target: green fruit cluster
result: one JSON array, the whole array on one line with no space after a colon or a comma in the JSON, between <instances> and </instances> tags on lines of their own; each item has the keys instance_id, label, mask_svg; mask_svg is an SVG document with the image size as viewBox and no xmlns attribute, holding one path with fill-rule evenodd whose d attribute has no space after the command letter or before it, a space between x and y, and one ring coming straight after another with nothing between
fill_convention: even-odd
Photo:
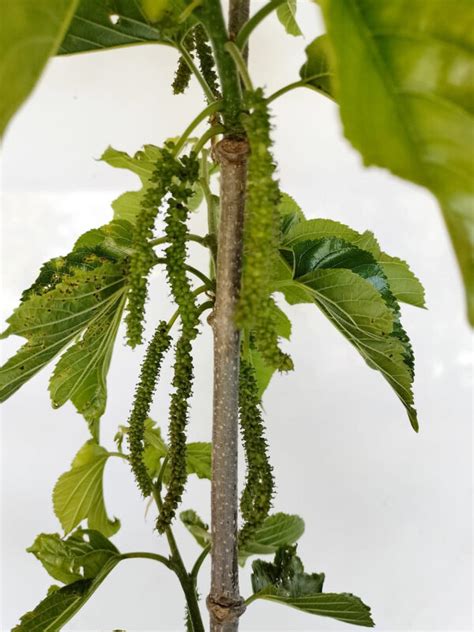
<instances>
[{"instance_id":1,"label":"green fruit cluster","mask_svg":"<svg viewBox=\"0 0 474 632\"><path fill-rule=\"evenodd\" d=\"M198 25L194 30L195 44L197 56L199 61L199 65L201 72L213 95L217 98L221 98L219 87L218 77L215 68L215 63L213 53L208 41L207 33L202 25Z\"/></svg>"},{"instance_id":2,"label":"green fruit cluster","mask_svg":"<svg viewBox=\"0 0 474 632\"><path fill-rule=\"evenodd\" d=\"M179 94L183 94L188 87L191 77L192 72L186 60L183 56L179 56L178 64L172 86L173 92L175 95ZM191 30L184 39L183 44L191 55L195 47L194 33Z\"/></svg>"},{"instance_id":3,"label":"green fruit cluster","mask_svg":"<svg viewBox=\"0 0 474 632\"><path fill-rule=\"evenodd\" d=\"M290 356L282 351L279 346L279 340L276 328L277 326L275 315L274 302L272 298L268 297L265 302L264 310L262 308L262 315L255 325L252 331L252 340L255 346L260 353L265 363L270 366L276 368L282 372L290 371L294 369L294 365Z\"/></svg>"},{"instance_id":4,"label":"green fruit cluster","mask_svg":"<svg viewBox=\"0 0 474 632\"><path fill-rule=\"evenodd\" d=\"M150 495L152 490L152 484L143 459L145 421L148 417L152 400L156 387L163 358L171 343L171 338L168 333L168 324L163 320L158 326L148 346L142 365L138 384L136 388L134 400L128 423L129 427L128 441L129 445L129 457L132 470L139 488L145 497Z\"/></svg>"},{"instance_id":5,"label":"green fruit cluster","mask_svg":"<svg viewBox=\"0 0 474 632\"><path fill-rule=\"evenodd\" d=\"M175 353L174 373L172 384L174 388L170 402L168 435L169 439L168 466L170 474L166 493L157 522L157 528L160 533L164 532L174 517L182 496L187 478L186 459L186 428L188 420L189 399L192 393L193 376L192 342L198 334L199 312L191 284L186 272L187 249L186 245L188 210L187 204L193 192L192 187L199 175L199 164L195 155L191 154L179 160L175 176L169 190L170 194L165 222L165 231L169 245L166 250L166 263L168 282L174 299L179 309L181 324L181 334L176 346Z\"/></svg>"},{"instance_id":6,"label":"green fruit cluster","mask_svg":"<svg viewBox=\"0 0 474 632\"><path fill-rule=\"evenodd\" d=\"M153 230L160 205L170 186L176 170L176 160L172 154L170 146L164 146L151 179L154 186L149 187L141 204L141 208L136 220L133 237L133 250L130 260L129 283L130 287L128 297L126 321L128 343L132 348L142 343L143 339L143 326L146 302L148 291L148 275L154 263L154 253L149 241L153 238Z\"/></svg>"},{"instance_id":7,"label":"green fruit cluster","mask_svg":"<svg viewBox=\"0 0 474 632\"><path fill-rule=\"evenodd\" d=\"M250 114L244 118L243 123L249 141L250 151L248 167L247 193L244 220L244 252L241 291L236 313L236 319L239 326L248 330L255 330L259 350L267 363L283 371L292 369L291 359L278 348L278 340L272 308L270 283L273 261L278 249L280 230L280 219L278 207L280 199L279 187L275 177L276 167L271 152L270 121L268 107L262 91L258 90L247 93L245 101Z\"/></svg>"},{"instance_id":8,"label":"green fruit cluster","mask_svg":"<svg viewBox=\"0 0 474 632\"><path fill-rule=\"evenodd\" d=\"M269 513L274 492L274 481L272 467L269 462L267 450L267 442L264 436L264 429L255 371L251 364L242 358L240 369L239 394L239 413L241 433L244 447L247 467L245 486L241 496L240 507L244 523L239 535L239 544L243 545L264 521Z\"/></svg>"},{"instance_id":9,"label":"green fruit cluster","mask_svg":"<svg viewBox=\"0 0 474 632\"><path fill-rule=\"evenodd\" d=\"M215 98L221 98L219 89L218 78L215 69L215 62L205 29L200 25L196 25L186 36L183 41L183 45L192 58L195 51L202 75ZM174 94L182 94L188 88L192 72L190 67L184 57L180 56L172 87Z\"/></svg>"}]
</instances>

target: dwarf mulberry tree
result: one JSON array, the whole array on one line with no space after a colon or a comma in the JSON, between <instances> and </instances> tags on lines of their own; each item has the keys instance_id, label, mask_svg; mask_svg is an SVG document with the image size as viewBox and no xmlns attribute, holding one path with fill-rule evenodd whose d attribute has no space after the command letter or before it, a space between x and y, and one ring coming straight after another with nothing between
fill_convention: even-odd
<instances>
[{"instance_id":1,"label":"dwarf mulberry tree","mask_svg":"<svg viewBox=\"0 0 474 632\"><path fill-rule=\"evenodd\" d=\"M124 167L141 176L142 188L116 199L109 222L80 235L70 251L43 264L32 285L23 292L2 336L22 336L25 344L0 368L0 400L7 400L40 370L50 371L49 388L53 409L70 402L88 425L90 436L53 487L53 505L63 533L41 534L29 548L55 582L41 602L21 617L15 631L61 630L121 561L138 556L161 564L177 576L186 598L185 626L188 631L233 632L254 600L263 599L358 626L374 626L370 608L352 592L325 592L323 572L305 569L296 547L305 527L301 516L271 512L277 488L261 398L274 372L294 371L289 345L292 305L307 303L320 310L396 394L413 431L420 430L413 394L414 353L401 319L401 303L424 307L424 288L406 262L384 251L371 231L360 233L337 221L322 218L308 219L296 201L280 189L272 146L272 104L293 89L311 89L315 99L331 99L338 104L345 135L368 165L377 165L428 189L439 202L466 287L469 320L474 323L473 241L474 237L472 152L473 142L474 7L471 0L451 2L447 20L444 0L319 0L313 10L321 10L327 31L305 47L306 60L291 83L270 94L252 79L247 62L258 25L275 11L282 23L281 38L300 35L295 0L271 0L252 13L248 0L230 0L227 19L219 0L3 0L0 39L0 76L6 89L0 108L0 131L4 131L17 108L27 98L49 58L154 42L177 50L177 71L161 89L181 95L193 80L201 86L203 99L184 130L169 129L169 137L137 149L133 156L109 147L101 158L112 166ZM119 551L112 540L121 523L109 517L104 499L103 474L109 458L126 461L144 502L156 504L155 536L166 540L170 554ZM107 373L122 320L130 347L145 349L131 409L119 420L115 447L101 444L100 422L107 405ZM214 378L212 443L187 440L194 373L193 345L202 328L210 326L214 336ZM170 320L159 320L150 340L145 340L145 321L150 321L148 279L159 268L165 274L176 310ZM211 527L181 502L189 476L211 479ZM164 357L172 356L171 396L167 421L161 429L149 416ZM173 529L180 520L197 542L196 562L190 569L184 563ZM238 564L261 554L274 557L251 561L251 595L240 596ZM188 252L190 241L201 245L210 254L207 271L192 266ZM208 597L197 593L197 577L208 554L212 558ZM207 213L208 234L190 233L189 218L192 211ZM247 475L243 489L238 490L236 462L241 439Z\"/></svg>"}]
</instances>

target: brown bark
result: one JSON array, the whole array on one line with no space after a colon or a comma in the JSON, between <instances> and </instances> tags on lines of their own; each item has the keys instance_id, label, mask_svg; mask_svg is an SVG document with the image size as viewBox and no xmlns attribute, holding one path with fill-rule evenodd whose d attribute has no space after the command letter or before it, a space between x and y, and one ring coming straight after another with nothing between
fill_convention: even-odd
<instances>
[{"instance_id":1,"label":"brown bark","mask_svg":"<svg viewBox=\"0 0 474 632\"><path fill-rule=\"evenodd\" d=\"M219 226L215 308L213 318L214 348L214 388L212 501L211 505L212 523L212 551L211 592L208 598L212 632L233 632L238 629L238 618L245 609L239 591L237 554L238 506L237 472L238 460L238 402L240 335L234 324L234 313L240 287L241 269L243 216L248 148L247 140L223 139L216 148L221 170L221 218Z\"/></svg>"},{"instance_id":2,"label":"brown bark","mask_svg":"<svg viewBox=\"0 0 474 632\"><path fill-rule=\"evenodd\" d=\"M216 272L216 298L212 321L214 340L214 381L212 454L211 519L212 546L211 555L211 589L207 601L210 617L211 632L237 632L240 618L246 607L240 595L237 552L238 540L238 438L239 433L238 404L240 357L240 333L235 325L234 314L240 288L243 239L243 220L247 171L248 143L245 137L225 137L215 148L215 153L220 165L220 215ZM249 0L230 0L229 11L229 37L233 39L249 16Z\"/></svg>"}]
</instances>

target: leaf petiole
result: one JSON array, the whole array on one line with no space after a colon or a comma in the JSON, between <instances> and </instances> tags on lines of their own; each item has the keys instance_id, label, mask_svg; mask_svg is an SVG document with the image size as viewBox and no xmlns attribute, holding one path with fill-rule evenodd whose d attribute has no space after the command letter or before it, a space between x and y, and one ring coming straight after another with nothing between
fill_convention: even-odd
<instances>
[{"instance_id":1,"label":"leaf petiole","mask_svg":"<svg viewBox=\"0 0 474 632\"><path fill-rule=\"evenodd\" d=\"M275 92L266 99L268 104L270 103L288 92L300 87L305 87L310 89L326 97L335 103L335 99L326 92L315 87L311 82L312 81L326 75L327 73L323 74L317 74L309 77L303 80L297 81L289 84L283 87Z\"/></svg>"},{"instance_id":2,"label":"leaf petiole","mask_svg":"<svg viewBox=\"0 0 474 632\"><path fill-rule=\"evenodd\" d=\"M235 39L235 43L241 51L243 49L251 34L256 27L273 11L286 2L286 0L271 0L258 11L245 23Z\"/></svg>"},{"instance_id":3,"label":"leaf petiole","mask_svg":"<svg viewBox=\"0 0 474 632\"><path fill-rule=\"evenodd\" d=\"M190 69L198 81L202 88L208 101L211 103L214 101L214 96L209 86L201 73L195 64L193 58L187 49L181 43L177 43L177 47L183 58Z\"/></svg>"},{"instance_id":4,"label":"leaf petiole","mask_svg":"<svg viewBox=\"0 0 474 632\"><path fill-rule=\"evenodd\" d=\"M224 126L220 125L214 125L207 130L195 144L193 147L193 152L198 155L202 149L208 141L212 138L225 132Z\"/></svg>"},{"instance_id":5,"label":"leaf petiole","mask_svg":"<svg viewBox=\"0 0 474 632\"><path fill-rule=\"evenodd\" d=\"M178 141L174 149L173 153L175 157L180 153L186 143L186 142L194 130L202 121L216 113L222 110L223 104L223 100L214 101L200 112L191 122L185 130Z\"/></svg>"}]
</instances>

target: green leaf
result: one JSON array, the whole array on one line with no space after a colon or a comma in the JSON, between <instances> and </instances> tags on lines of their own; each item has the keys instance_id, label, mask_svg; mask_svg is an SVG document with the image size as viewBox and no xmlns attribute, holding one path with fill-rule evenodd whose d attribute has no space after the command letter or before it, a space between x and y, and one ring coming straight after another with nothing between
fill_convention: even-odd
<instances>
[{"instance_id":1,"label":"green leaf","mask_svg":"<svg viewBox=\"0 0 474 632\"><path fill-rule=\"evenodd\" d=\"M42 564L46 571L55 579L67 584L83 579L94 578L109 559L119 554L118 550L110 541L97 531L79 529L69 537L63 538L57 534L40 534L26 551L33 553Z\"/></svg>"},{"instance_id":2,"label":"green leaf","mask_svg":"<svg viewBox=\"0 0 474 632\"><path fill-rule=\"evenodd\" d=\"M293 198L288 194L283 192L282 191L278 208L281 220L281 231L283 236L292 228L300 222L305 220L304 214L301 208Z\"/></svg>"},{"instance_id":3,"label":"green leaf","mask_svg":"<svg viewBox=\"0 0 474 632\"><path fill-rule=\"evenodd\" d=\"M239 550L239 565L244 566L247 559L254 555L274 554L280 547L294 544L304 533L304 522L299 516L282 513L277 513L267 517L263 524L258 528L250 539ZM208 525L201 519L195 511L190 509L182 512L180 516L181 521L198 543L203 548L211 543L211 536Z\"/></svg>"},{"instance_id":4,"label":"green leaf","mask_svg":"<svg viewBox=\"0 0 474 632\"><path fill-rule=\"evenodd\" d=\"M300 559L296 554L296 546L281 547L277 550L273 563L257 560L252 563L252 573L251 580L254 594L268 587L272 587L280 596L297 597L309 594L312 595L322 592L325 577L324 573L318 573L308 574L304 572L304 567Z\"/></svg>"},{"instance_id":5,"label":"green leaf","mask_svg":"<svg viewBox=\"0 0 474 632\"><path fill-rule=\"evenodd\" d=\"M267 588L256 595L251 599L262 599L279 603L310 614L332 618L349 624L367 627L373 627L375 625L371 616L370 608L364 604L360 598L350 593L322 593L310 595L306 595L302 597L285 597L275 594L273 588Z\"/></svg>"},{"instance_id":6,"label":"green leaf","mask_svg":"<svg viewBox=\"0 0 474 632\"><path fill-rule=\"evenodd\" d=\"M20 305L8 319L9 326L2 336L19 335L28 340L0 369L0 401L6 400L72 342L57 364L49 385L53 406L58 407L70 400L89 423L93 436L97 434L98 424L106 406L106 377L126 296L128 236L131 226L128 222L112 222L110 225L90 231L81 237L69 255L54 259L44 264L36 281L23 293Z\"/></svg>"},{"instance_id":7,"label":"green leaf","mask_svg":"<svg viewBox=\"0 0 474 632\"><path fill-rule=\"evenodd\" d=\"M307 60L300 70L300 77L311 87L334 100L334 74L332 66L329 42L326 35L321 35L314 40L305 49Z\"/></svg>"},{"instance_id":8,"label":"green leaf","mask_svg":"<svg viewBox=\"0 0 474 632\"><path fill-rule=\"evenodd\" d=\"M239 549L239 563L243 566L248 558L253 555L274 554L280 547L295 544L303 534L305 527L303 519L297 515L293 515L282 513L276 513L267 517L264 522L254 533L244 546Z\"/></svg>"},{"instance_id":9,"label":"green leaf","mask_svg":"<svg viewBox=\"0 0 474 632\"><path fill-rule=\"evenodd\" d=\"M108 309L89 326L83 337L65 352L57 364L51 378L49 386L53 407L57 408L63 405L66 401L71 400L80 414L84 416L92 431L93 436L97 436L99 420L105 412L107 395L107 389L106 378L110 364L115 340L121 320L126 297L124 293L117 302L112 303Z\"/></svg>"},{"instance_id":10,"label":"green leaf","mask_svg":"<svg viewBox=\"0 0 474 632\"><path fill-rule=\"evenodd\" d=\"M122 151L116 150L112 147L108 147L101 157L101 160L113 167L128 170L139 176L140 180L142 184L142 188L136 191L125 192L112 202L112 207L114 210L114 218L125 220L134 223L141 208L141 204L149 187L154 186L151 180L152 175L156 168L156 164L161 156L161 150L157 147L153 145L145 145L141 150L135 153L133 157ZM203 197L203 193L199 183L194 186L194 195L191 197L189 206L190 210L195 210L200 204Z\"/></svg>"},{"instance_id":11,"label":"green leaf","mask_svg":"<svg viewBox=\"0 0 474 632\"><path fill-rule=\"evenodd\" d=\"M315 240L298 241L281 252L287 266L287 277L275 282L274 289L283 292L287 301L291 304L314 301L319 308L354 346L372 368L379 370L392 387L404 405L413 428L418 429L417 415L413 403L412 383L414 374L412 349L407 335L400 324L398 303L392 293L385 273L370 252L365 251L342 239L332 237Z\"/></svg>"},{"instance_id":12,"label":"green leaf","mask_svg":"<svg viewBox=\"0 0 474 632\"><path fill-rule=\"evenodd\" d=\"M77 0L20 0L2 3L2 17L0 25L0 84L3 88L0 109L0 136L2 135L10 119L32 91L50 56L55 54L58 47L63 38L77 6Z\"/></svg>"},{"instance_id":13,"label":"green leaf","mask_svg":"<svg viewBox=\"0 0 474 632\"><path fill-rule=\"evenodd\" d=\"M390 256L382 251L374 235L369 231L360 233L341 223L332 220L319 218L300 222L292 227L283 238L282 245L291 248L293 244L310 239L315 240L327 237L337 237L371 253L381 267L389 283L390 290L398 300L419 307L425 307L424 289L419 280L410 269L407 263L400 259Z\"/></svg>"},{"instance_id":14,"label":"green leaf","mask_svg":"<svg viewBox=\"0 0 474 632\"><path fill-rule=\"evenodd\" d=\"M276 12L279 20L284 27L286 31L289 35L296 36L302 36L302 32L296 20L297 0L288 0L276 8Z\"/></svg>"},{"instance_id":15,"label":"green leaf","mask_svg":"<svg viewBox=\"0 0 474 632\"><path fill-rule=\"evenodd\" d=\"M117 548L105 537L97 531L88 529L79 529L69 537L61 539L58 534L40 534L29 549L40 561L49 574L67 585L61 588L54 585L49 588L47 595L34 610L23 615L18 625L14 628L14 632L58 632L79 611L120 560L120 554Z\"/></svg>"},{"instance_id":16,"label":"green leaf","mask_svg":"<svg viewBox=\"0 0 474 632\"><path fill-rule=\"evenodd\" d=\"M374 627L369 608L359 598L347 593L335 594L322 592L324 577L323 573L305 573L303 565L296 553L296 547L282 547L277 551L273 564L259 560L252 563L253 572L251 578L254 593L247 601L247 605L257 599L264 599L284 604L311 614L329 617L345 622L368 627Z\"/></svg>"},{"instance_id":17,"label":"green leaf","mask_svg":"<svg viewBox=\"0 0 474 632\"><path fill-rule=\"evenodd\" d=\"M211 443L205 442L196 442L187 444L186 454L187 474L196 474L199 478L211 480L211 467L212 447Z\"/></svg>"},{"instance_id":18,"label":"green leaf","mask_svg":"<svg viewBox=\"0 0 474 632\"><path fill-rule=\"evenodd\" d=\"M149 0L145 3L141 3L137 0L115 0L111 3L107 0L81 0L74 17L57 54L73 54L141 44L161 44L170 45L187 31L193 23L192 16L180 23L177 18L186 7L184 0Z\"/></svg>"},{"instance_id":19,"label":"green leaf","mask_svg":"<svg viewBox=\"0 0 474 632\"><path fill-rule=\"evenodd\" d=\"M103 494L103 477L105 465L109 455L105 449L92 441L87 441L79 451L73 461L71 469L59 478L54 488L53 495L54 512L60 521L65 533L69 533L84 520L88 521L89 529L95 529L107 537L117 532L120 527L119 519L111 520L107 515Z\"/></svg>"},{"instance_id":20,"label":"green leaf","mask_svg":"<svg viewBox=\"0 0 474 632\"><path fill-rule=\"evenodd\" d=\"M195 511L190 509L180 513L180 519L184 525L195 539L198 544L203 548L211 543L211 535L209 531L209 526L205 523L202 520Z\"/></svg>"},{"instance_id":21,"label":"green leaf","mask_svg":"<svg viewBox=\"0 0 474 632\"><path fill-rule=\"evenodd\" d=\"M465 283L470 321L474 325L474 173L472 155L474 140L473 110L474 106L474 6L471 0L461 0L449 4L449 16L444 0L393 0L389 3L366 0L323 0L322 6L335 62L337 93L345 135L362 155L365 164L385 167L396 175L427 188L436 196L441 207Z\"/></svg>"},{"instance_id":22,"label":"green leaf","mask_svg":"<svg viewBox=\"0 0 474 632\"><path fill-rule=\"evenodd\" d=\"M247 360L251 363L255 370L255 374L258 390L258 396L261 398L277 368L266 363L262 356L254 344L250 344L246 356ZM291 335L291 322L286 315L276 304L272 303L271 309L275 318L276 332L279 337L289 340ZM255 333L251 334L255 337Z\"/></svg>"},{"instance_id":23,"label":"green leaf","mask_svg":"<svg viewBox=\"0 0 474 632\"><path fill-rule=\"evenodd\" d=\"M36 538L32 546L27 549L27 551L33 553L42 564L51 577L63 583L71 583L82 578L81 573L75 570L75 555L71 554L68 544L57 534L40 534Z\"/></svg>"},{"instance_id":24,"label":"green leaf","mask_svg":"<svg viewBox=\"0 0 474 632\"><path fill-rule=\"evenodd\" d=\"M162 459L168 454L168 447L162 436L160 428L156 426L155 422L150 419L145 420L144 443L145 447L144 456L145 463L152 478L158 476L162 463ZM195 474L200 478L211 479L211 464L212 448L211 443L205 442L192 442L187 444L186 449L186 453L187 471L188 475ZM169 480L170 472L168 466L163 477L163 483L166 485Z\"/></svg>"},{"instance_id":25,"label":"green leaf","mask_svg":"<svg viewBox=\"0 0 474 632\"><path fill-rule=\"evenodd\" d=\"M23 615L18 625L13 628L12 632L59 632L63 627L84 605L117 564L119 557L110 559L99 574L93 579L80 580L58 589L49 590L47 595L34 610Z\"/></svg>"}]
</instances>

